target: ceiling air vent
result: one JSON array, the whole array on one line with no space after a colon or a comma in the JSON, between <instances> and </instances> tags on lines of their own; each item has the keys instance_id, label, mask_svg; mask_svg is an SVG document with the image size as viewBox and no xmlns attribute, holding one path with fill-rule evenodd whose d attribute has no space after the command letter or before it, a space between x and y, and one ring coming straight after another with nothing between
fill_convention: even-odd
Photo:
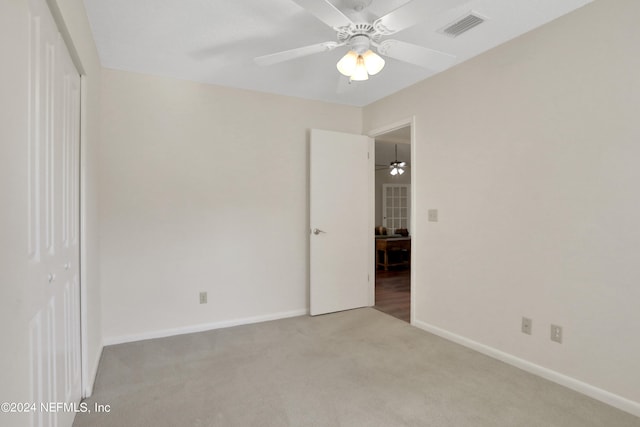
<instances>
[{"instance_id":1,"label":"ceiling air vent","mask_svg":"<svg viewBox=\"0 0 640 427\"><path fill-rule=\"evenodd\" d=\"M453 38L458 36L484 22L485 18L473 13L470 13L441 29L439 32Z\"/></svg>"}]
</instances>

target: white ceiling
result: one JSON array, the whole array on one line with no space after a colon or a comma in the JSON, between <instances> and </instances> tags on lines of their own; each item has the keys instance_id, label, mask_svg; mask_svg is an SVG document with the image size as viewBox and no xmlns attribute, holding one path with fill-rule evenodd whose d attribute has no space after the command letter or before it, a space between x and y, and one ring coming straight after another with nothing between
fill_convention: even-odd
<instances>
[{"instance_id":1,"label":"white ceiling","mask_svg":"<svg viewBox=\"0 0 640 427\"><path fill-rule=\"evenodd\" d=\"M336 70L335 64L346 51L346 47L265 67L253 63L254 57L327 41L336 41L336 32L291 0L84 0L103 67L173 77L181 79L351 105L364 106L433 75L431 71L389 58L384 69L367 81L349 83ZM459 63L574 10L593 0L471 0L465 4L436 16L426 16L422 23L388 37L416 44L455 55ZM352 9L355 0L329 0L355 22L369 22L408 2L408 0L374 0L370 6L359 14ZM487 21L456 38L450 38L436 31L453 22L471 10L485 17ZM412 0L428 2L434 0Z\"/></svg>"}]
</instances>

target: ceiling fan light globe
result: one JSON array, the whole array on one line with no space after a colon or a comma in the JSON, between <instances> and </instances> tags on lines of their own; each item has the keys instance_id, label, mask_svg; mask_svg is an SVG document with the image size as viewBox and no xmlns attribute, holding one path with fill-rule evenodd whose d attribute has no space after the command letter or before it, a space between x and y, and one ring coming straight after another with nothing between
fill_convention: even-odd
<instances>
[{"instance_id":1,"label":"ceiling fan light globe","mask_svg":"<svg viewBox=\"0 0 640 427\"><path fill-rule=\"evenodd\" d=\"M399 162L398 165L400 167L404 167L406 166L406 162L402 161L403 162Z\"/></svg>"},{"instance_id":2,"label":"ceiling fan light globe","mask_svg":"<svg viewBox=\"0 0 640 427\"><path fill-rule=\"evenodd\" d=\"M367 71L369 75L374 75L380 72L385 66L385 62L383 58L371 50L368 50L362 55Z\"/></svg>"},{"instance_id":3,"label":"ceiling fan light globe","mask_svg":"<svg viewBox=\"0 0 640 427\"><path fill-rule=\"evenodd\" d=\"M397 168L393 168L390 172L391 175L394 176L398 174L398 170Z\"/></svg>"},{"instance_id":4,"label":"ceiling fan light globe","mask_svg":"<svg viewBox=\"0 0 640 427\"><path fill-rule=\"evenodd\" d=\"M357 58L357 63L354 71L351 76L351 80L356 81L363 81L368 80L368 76L367 69L366 69L363 57L360 54Z\"/></svg>"},{"instance_id":5,"label":"ceiling fan light globe","mask_svg":"<svg viewBox=\"0 0 640 427\"><path fill-rule=\"evenodd\" d=\"M402 175L405 171L403 170L405 169L398 168L398 174Z\"/></svg>"},{"instance_id":6,"label":"ceiling fan light globe","mask_svg":"<svg viewBox=\"0 0 640 427\"><path fill-rule=\"evenodd\" d=\"M336 65L339 72L344 75L349 77L352 76L356 69L358 58L357 52L351 50L341 58Z\"/></svg>"}]
</instances>

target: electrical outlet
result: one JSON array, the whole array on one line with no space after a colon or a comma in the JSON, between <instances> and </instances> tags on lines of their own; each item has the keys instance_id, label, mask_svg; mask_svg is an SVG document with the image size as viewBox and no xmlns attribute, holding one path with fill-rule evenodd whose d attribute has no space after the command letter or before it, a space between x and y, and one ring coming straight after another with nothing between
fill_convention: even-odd
<instances>
[{"instance_id":1,"label":"electrical outlet","mask_svg":"<svg viewBox=\"0 0 640 427\"><path fill-rule=\"evenodd\" d=\"M550 336L551 340L558 343L562 343L562 327L557 325L552 324L550 328Z\"/></svg>"},{"instance_id":2,"label":"electrical outlet","mask_svg":"<svg viewBox=\"0 0 640 427\"><path fill-rule=\"evenodd\" d=\"M200 304L206 304L207 302L207 292L200 292L199 297Z\"/></svg>"},{"instance_id":3,"label":"electrical outlet","mask_svg":"<svg viewBox=\"0 0 640 427\"><path fill-rule=\"evenodd\" d=\"M436 209L428 209L428 221L433 222L438 222L438 210Z\"/></svg>"},{"instance_id":4,"label":"electrical outlet","mask_svg":"<svg viewBox=\"0 0 640 427\"><path fill-rule=\"evenodd\" d=\"M524 317L522 317L522 321L521 328L522 333L530 335L532 334L532 320L528 318Z\"/></svg>"}]
</instances>

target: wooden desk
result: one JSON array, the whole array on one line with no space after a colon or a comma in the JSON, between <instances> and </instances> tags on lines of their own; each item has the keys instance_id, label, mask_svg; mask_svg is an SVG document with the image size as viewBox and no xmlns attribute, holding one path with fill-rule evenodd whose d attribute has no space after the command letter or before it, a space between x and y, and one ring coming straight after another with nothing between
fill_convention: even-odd
<instances>
[{"instance_id":1,"label":"wooden desk","mask_svg":"<svg viewBox=\"0 0 640 427\"><path fill-rule=\"evenodd\" d=\"M411 237L390 237L388 238L376 238L376 267L381 266L386 270L391 266L399 266L401 265L410 266L411 254ZM389 262L389 253L395 253L396 259Z\"/></svg>"}]
</instances>

